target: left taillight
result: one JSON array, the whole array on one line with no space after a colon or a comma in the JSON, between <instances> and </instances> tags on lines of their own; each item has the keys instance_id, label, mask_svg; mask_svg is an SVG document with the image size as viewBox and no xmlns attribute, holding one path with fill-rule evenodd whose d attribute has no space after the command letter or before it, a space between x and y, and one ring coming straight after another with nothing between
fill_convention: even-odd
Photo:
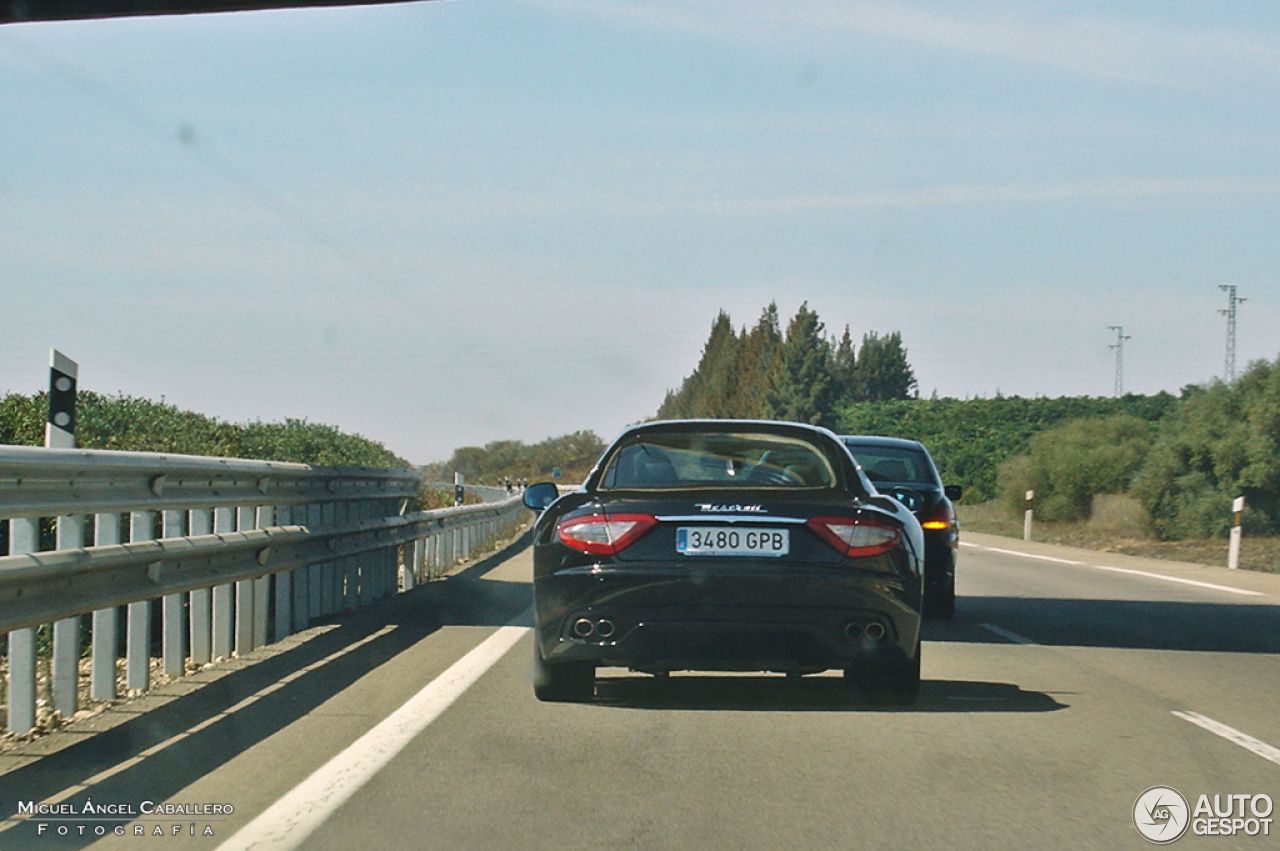
<instances>
[{"instance_id":1,"label":"left taillight","mask_svg":"<svg viewBox=\"0 0 1280 851\"><path fill-rule=\"evenodd\" d=\"M579 551L596 555L616 555L657 524L656 517L644 514L623 514L593 513L562 519L557 526L557 538L564 545Z\"/></svg>"},{"instance_id":2,"label":"left taillight","mask_svg":"<svg viewBox=\"0 0 1280 851\"><path fill-rule=\"evenodd\" d=\"M861 557L877 555L890 551L901 542L901 529L889 521L871 517L813 517L805 524L823 540L843 555L850 557Z\"/></svg>"}]
</instances>

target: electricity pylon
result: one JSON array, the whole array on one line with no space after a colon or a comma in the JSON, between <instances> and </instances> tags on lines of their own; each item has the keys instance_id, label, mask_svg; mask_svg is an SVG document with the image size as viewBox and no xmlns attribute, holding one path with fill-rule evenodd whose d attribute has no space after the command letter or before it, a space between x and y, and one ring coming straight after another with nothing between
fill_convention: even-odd
<instances>
[{"instance_id":1,"label":"electricity pylon","mask_svg":"<svg viewBox=\"0 0 1280 851\"><path fill-rule=\"evenodd\" d=\"M1236 285L1219 285L1220 290L1228 292L1229 308L1217 311L1221 314L1227 316L1227 327L1226 350L1224 370L1224 381L1229 384L1235 381L1236 345L1236 329L1237 305L1247 299L1237 297Z\"/></svg>"},{"instance_id":2,"label":"electricity pylon","mask_svg":"<svg viewBox=\"0 0 1280 851\"><path fill-rule=\"evenodd\" d=\"M1116 331L1116 343L1109 345L1109 348L1116 351L1115 381L1114 386L1114 394L1117 398L1123 395L1123 344L1125 340L1131 339L1131 335L1124 335L1122 326L1108 326L1109 330Z\"/></svg>"}]
</instances>

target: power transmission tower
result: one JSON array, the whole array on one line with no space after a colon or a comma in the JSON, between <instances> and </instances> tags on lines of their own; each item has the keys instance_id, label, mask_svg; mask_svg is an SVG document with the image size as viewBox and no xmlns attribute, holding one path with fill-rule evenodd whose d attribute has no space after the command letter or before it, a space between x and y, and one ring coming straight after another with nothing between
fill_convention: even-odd
<instances>
[{"instance_id":1,"label":"power transmission tower","mask_svg":"<svg viewBox=\"0 0 1280 851\"><path fill-rule=\"evenodd\" d=\"M1220 290L1228 292L1229 308L1217 311L1221 314L1227 316L1227 327L1226 350L1224 370L1224 380L1229 384L1235 381L1236 345L1236 331L1237 305L1247 299L1237 297L1236 285L1219 285Z\"/></svg>"},{"instance_id":2,"label":"power transmission tower","mask_svg":"<svg viewBox=\"0 0 1280 851\"><path fill-rule=\"evenodd\" d=\"M1131 339L1131 335L1124 335L1122 326L1108 326L1109 330L1116 331L1116 342L1108 347L1116 351L1116 362L1115 373L1114 394L1117 398L1123 395L1123 344L1125 340Z\"/></svg>"}]
</instances>

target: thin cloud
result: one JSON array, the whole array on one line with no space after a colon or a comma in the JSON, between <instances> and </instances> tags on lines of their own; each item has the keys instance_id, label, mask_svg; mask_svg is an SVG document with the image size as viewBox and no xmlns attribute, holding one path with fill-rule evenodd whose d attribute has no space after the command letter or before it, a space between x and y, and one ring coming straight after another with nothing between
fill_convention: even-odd
<instances>
[{"instance_id":1,"label":"thin cloud","mask_svg":"<svg viewBox=\"0 0 1280 851\"><path fill-rule=\"evenodd\" d=\"M1235 178L1187 179L1134 179L1068 182L1053 184L950 184L910 189L876 191L830 196L800 196L781 198L762 198L656 205L648 210L675 211L746 215L782 214L819 211L922 207L957 205L1012 203L1032 203L1063 200L1096 199L1126 199L1181 196L1280 195L1280 178Z\"/></svg>"},{"instance_id":2,"label":"thin cloud","mask_svg":"<svg viewBox=\"0 0 1280 851\"><path fill-rule=\"evenodd\" d=\"M853 39L898 43L1050 67L1082 75L1165 86L1203 88L1209 78L1247 74L1264 80L1280 69L1280 37L1272 33L1203 26L1182 30L1162 22L1054 13L1023 2L964 7L963 12L950 5L809 0L778 3L771 0L721 0L649 2L600 2L596 0L547 0L552 6L634 26L749 44L778 51L848 53Z\"/></svg>"}]
</instances>

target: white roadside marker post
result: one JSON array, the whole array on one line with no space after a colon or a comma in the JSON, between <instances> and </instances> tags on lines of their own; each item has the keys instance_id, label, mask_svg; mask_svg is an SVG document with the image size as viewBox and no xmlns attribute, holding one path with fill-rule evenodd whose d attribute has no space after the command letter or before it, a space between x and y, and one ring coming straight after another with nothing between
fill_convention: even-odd
<instances>
[{"instance_id":1,"label":"white roadside marker post","mask_svg":"<svg viewBox=\"0 0 1280 851\"><path fill-rule=\"evenodd\" d=\"M1238 497L1233 502L1233 523L1230 533L1228 561L1228 567L1232 569L1238 569L1240 549L1242 534L1242 513L1244 506L1244 497Z\"/></svg>"},{"instance_id":2,"label":"white roadside marker post","mask_svg":"<svg viewBox=\"0 0 1280 851\"><path fill-rule=\"evenodd\" d=\"M1024 541L1031 541L1032 536L1034 490L1028 490L1025 495L1026 505L1024 516Z\"/></svg>"}]
</instances>

